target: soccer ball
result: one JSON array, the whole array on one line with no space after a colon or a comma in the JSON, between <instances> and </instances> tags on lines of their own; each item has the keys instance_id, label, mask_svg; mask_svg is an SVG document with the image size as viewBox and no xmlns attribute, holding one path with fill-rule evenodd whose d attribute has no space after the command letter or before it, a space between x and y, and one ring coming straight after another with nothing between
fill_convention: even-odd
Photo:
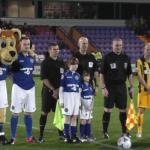
<instances>
[{"instance_id":1,"label":"soccer ball","mask_svg":"<svg viewBox=\"0 0 150 150\"><path fill-rule=\"evenodd\" d=\"M124 149L130 149L132 145L131 139L127 136L123 135L125 136L120 137L117 142L117 144L118 146L123 148Z\"/></svg>"}]
</instances>

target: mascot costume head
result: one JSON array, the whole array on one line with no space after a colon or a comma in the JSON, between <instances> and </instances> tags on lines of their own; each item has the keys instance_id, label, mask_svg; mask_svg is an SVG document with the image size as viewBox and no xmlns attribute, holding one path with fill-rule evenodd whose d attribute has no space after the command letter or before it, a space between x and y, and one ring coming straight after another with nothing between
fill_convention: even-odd
<instances>
[{"instance_id":1,"label":"mascot costume head","mask_svg":"<svg viewBox=\"0 0 150 150\"><path fill-rule=\"evenodd\" d=\"M21 37L21 33L19 29L4 30L0 29L0 63L8 65L11 65L17 58L17 53L19 46L19 41Z\"/></svg>"}]
</instances>

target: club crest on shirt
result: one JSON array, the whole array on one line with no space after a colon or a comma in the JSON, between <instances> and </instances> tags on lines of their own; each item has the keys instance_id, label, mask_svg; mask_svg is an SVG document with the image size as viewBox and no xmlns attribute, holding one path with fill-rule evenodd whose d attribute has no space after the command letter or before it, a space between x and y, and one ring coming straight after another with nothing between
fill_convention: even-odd
<instances>
[{"instance_id":1,"label":"club crest on shirt","mask_svg":"<svg viewBox=\"0 0 150 150\"><path fill-rule=\"evenodd\" d=\"M127 69L128 63L124 63L124 69Z\"/></svg>"},{"instance_id":2,"label":"club crest on shirt","mask_svg":"<svg viewBox=\"0 0 150 150\"><path fill-rule=\"evenodd\" d=\"M15 110L15 106L13 104L11 107L12 110Z\"/></svg>"},{"instance_id":3,"label":"club crest on shirt","mask_svg":"<svg viewBox=\"0 0 150 150\"><path fill-rule=\"evenodd\" d=\"M34 59L32 58L30 58L30 62L33 63L34 61Z\"/></svg>"},{"instance_id":4,"label":"club crest on shirt","mask_svg":"<svg viewBox=\"0 0 150 150\"><path fill-rule=\"evenodd\" d=\"M79 80L79 76L76 75L75 78L77 80Z\"/></svg>"},{"instance_id":5,"label":"club crest on shirt","mask_svg":"<svg viewBox=\"0 0 150 150\"><path fill-rule=\"evenodd\" d=\"M65 108L64 111L67 112L68 112L68 108Z\"/></svg>"},{"instance_id":6,"label":"club crest on shirt","mask_svg":"<svg viewBox=\"0 0 150 150\"><path fill-rule=\"evenodd\" d=\"M111 63L110 66L111 69L116 69L117 67L116 63Z\"/></svg>"}]
</instances>

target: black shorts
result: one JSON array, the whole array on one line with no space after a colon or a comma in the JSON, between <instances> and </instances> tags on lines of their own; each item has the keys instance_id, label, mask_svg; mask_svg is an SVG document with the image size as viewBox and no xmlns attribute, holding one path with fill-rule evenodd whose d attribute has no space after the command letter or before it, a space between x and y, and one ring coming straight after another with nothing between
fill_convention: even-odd
<instances>
[{"instance_id":1,"label":"black shorts","mask_svg":"<svg viewBox=\"0 0 150 150\"><path fill-rule=\"evenodd\" d=\"M104 97L104 107L109 108L113 108L115 106L120 109L126 109L127 105L127 89L125 84L120 84L122 85L116 85L109 87L108 88L109 95L108 97Z\"/></svg>"},{"instance_id":2,"label":"black shorts","mask_svg":"<svg viewBox=\"0 0 150 150\"><path fill-rule=\"evenodd\" d=\"M40 104L42 104L41 108L42 112L49 113L50 111L55 112L56 105L57 99L53 98L52 96L53 92L48 89L47 87L43 86L42 89L42 94L41 92L42 99L42 103Z\"/></svg>"}]
</instances>

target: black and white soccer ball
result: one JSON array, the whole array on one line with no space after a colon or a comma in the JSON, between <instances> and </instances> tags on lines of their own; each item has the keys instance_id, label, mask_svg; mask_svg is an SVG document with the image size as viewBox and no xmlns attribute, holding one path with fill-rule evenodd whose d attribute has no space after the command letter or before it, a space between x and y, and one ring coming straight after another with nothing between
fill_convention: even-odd
<instances>
[{"instance_id":1,"label":"black and white soccer ball","mask_svg":"<svg viewBox=\"0 0 150 150\"><path fill-rule=\"evenodd\" d=\"M123 148L124 149L130 149L132 145L131 139L127 136L125 135L123 136L122 136L118 139L117 144L118 146Z\"/></svg>"}]
</instances>

